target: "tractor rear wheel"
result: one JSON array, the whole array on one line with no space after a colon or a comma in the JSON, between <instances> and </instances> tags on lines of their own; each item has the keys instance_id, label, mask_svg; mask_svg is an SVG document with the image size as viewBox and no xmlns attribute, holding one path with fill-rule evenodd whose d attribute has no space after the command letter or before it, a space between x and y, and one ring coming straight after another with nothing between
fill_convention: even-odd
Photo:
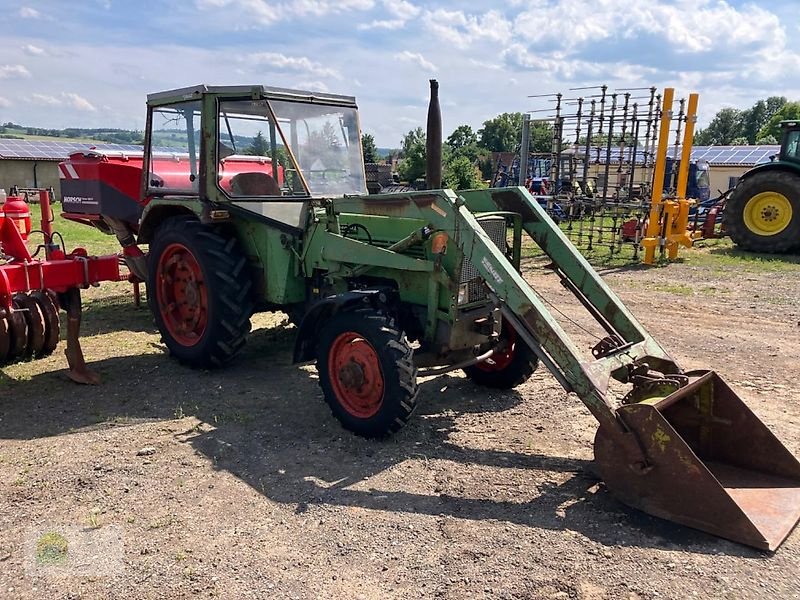
<instances>
[{"instance_id":1,"label":"tractor rear wheel","mask_svg":"<svg viewBox=\"0 0 800 600\"><path fill-rule=\"evenodd\" d=\"M782 253L800 249L800 175L785 171L774 171L770 170L754 174L746 178L738 184L727 201L724 212L724 221L727 232L735 243L744 250L766 253Z\"/></svg>"},{"instance_id":2,"label":"tractor rear wheel","mask_svg":"<svg viewBox=\"0 0 800 600\"><path fill-rule=\"evenodd\" d=\"M363 310L335 315L321 330L317 353L317 366L321 388L333 414L345 428L359 435L370 438L383 437L401 429L410 418L416 406L418 390L412 350L403 332L396 327L393 319L377 312Z\"/></svg>"},{"instance_id":3,"label":"tractor rear wheel","mask_svg":"<svg viewBox=\"0 0 800 600\"><path fill-rule=\"evenodd\" d=\"M246 258L240 250L236 238L227 235L218 228L206 226L189 217L176 217L168 220L159 227L150 246L148 270L148 301L157 326L170 353L182 363L199 368L219 367L230 361L244 347L246 335L250 332L250 317L254 308L251 294L253 285Z\"/></svg>"},{"instance_id":4,"label":"tractor rear wheel","mask_svg":"<svg viewBox=\"0 0 800 600\"><path fill-rule=\"evenodd\" d=\"M511 389L527 381L536 369L538 365L538 358L528 346L520 339L512 326L504 319L502 327L502 339L506 342L505 349L493 355L485 361L463 369L467 377L477 384L483 386L498 389Z\"/></svg>"}]
</instances>

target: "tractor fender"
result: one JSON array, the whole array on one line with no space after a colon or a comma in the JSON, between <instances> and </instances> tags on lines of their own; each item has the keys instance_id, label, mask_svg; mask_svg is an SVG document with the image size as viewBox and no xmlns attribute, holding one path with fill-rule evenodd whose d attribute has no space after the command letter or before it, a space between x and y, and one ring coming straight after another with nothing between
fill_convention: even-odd
<instances>
[{"instance_id":1,"label":"tractor fender","mask_svg":"<svg viewBox=\"0 0 800 600\"><path fill-rule=\"evenodd\" d=\"M315 303L304 316L299 326L294 348L293 363L307 362L316 359L316 342L320 331L329 318L339 313L353 311L365 308L376 310L387 309L396 298L397 292L389 288L381 289L353 290L325 298Z\"/></svg>"},{"instance_id":2,"label":"tractor fender","mask_svg":"<svg viewBox=\"0 0 800 600\"><path fill-rule=\"evenodd\" d=\"M755 174L767 171L784 171L796 174L800 174L800 166L784 161L774 161L755 166L744 173L739 180L743 180Z\"/></svg>"},{"instance_id":3,"label":"tractor fender","mask_svg":"<svg viewBox=\"0 0 800 600\"><path fill-rule=\"evenodd\" d=\"M139 243L150 243L156 230L165 221L170 218L177 216L195 216L199 221L202 210L202 205L197 201L190 201L186 203L157 199L148 204L143 212L140 222L137 238Z\"/></svg>"}]
</instances>

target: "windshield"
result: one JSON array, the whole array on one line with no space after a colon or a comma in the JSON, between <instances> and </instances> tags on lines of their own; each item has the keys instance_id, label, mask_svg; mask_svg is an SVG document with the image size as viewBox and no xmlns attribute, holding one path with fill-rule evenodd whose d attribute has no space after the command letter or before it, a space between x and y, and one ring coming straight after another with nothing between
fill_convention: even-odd
<instances>
[{"instance_id":1,"label":"windshield","mask_svg":"<svg viewBox=\"0 0 800 600\"><path fill-rule=\"evenodd\" d=\"M355 108L296 102L272 100L270 102L281 129L289 144L312 196L339 196L345 194L367 194L362 158L357 112Z\"/></svg>"}]
</instances>

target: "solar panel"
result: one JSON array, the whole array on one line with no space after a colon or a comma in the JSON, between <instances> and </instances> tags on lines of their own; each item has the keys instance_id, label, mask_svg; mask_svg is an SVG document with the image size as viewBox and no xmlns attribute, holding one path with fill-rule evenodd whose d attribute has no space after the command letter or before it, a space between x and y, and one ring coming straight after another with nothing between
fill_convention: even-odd
<instances>
[{"instance_id":1,"label":"solar panel","mask_svg":"<svg viewBox=\"0 0 800 600\"><path fill-rule=\"evenodd\" d=\"M64 160L72 153L77 151L95 149L99 151L142 152L142 146L135 145L81 142L69 142L37 140L21 140L0 138L0 158L16 158L50 160Z\"/></svg>"}]
</instances>

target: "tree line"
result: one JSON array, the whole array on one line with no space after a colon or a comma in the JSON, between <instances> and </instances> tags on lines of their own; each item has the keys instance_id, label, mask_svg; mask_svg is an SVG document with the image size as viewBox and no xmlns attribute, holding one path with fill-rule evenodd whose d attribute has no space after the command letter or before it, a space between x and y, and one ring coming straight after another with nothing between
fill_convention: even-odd
<instances>
[{"instance_id":1,"label":"tree line","mask_svg":"<svg viewBox=\"0 0 800 600\"><path fill-rule=\"evenodd\" d=\"M443 182L446 187L457 190L479 188L485 185L483 181L492 177L491 152L514 152L518 150L522 132L523 112L506 112L484 122L482 127L475 132L470 125L459 125L443 142ZM403 136L400 149L390 154L389 159L396 158L403 159L398 166L398 174L401 180L412 183L425 175L426 135L422 127L416 127ZM535 152L550 152L552 145L552 125L544 122L532 122L530 133L530 151ZM362 142L365 163L377 162L381 159L372 135L363 133Z\"/></svg>"},{"instance_id":2,"label":"tree line","mask_svg":"<svg viewBox=\"0 0 800 600\"><path fill-rule=\"evenodd\" d=\"M763 145L779 143L781 135L780 121L800 119L800 102L789 101L784 96L773 96L766 99L759 100L751 107L747 109L724 108L717 112L715 116L706 128L698 130L694 137L694 145Z\"/></svg>"}]
</instances>

